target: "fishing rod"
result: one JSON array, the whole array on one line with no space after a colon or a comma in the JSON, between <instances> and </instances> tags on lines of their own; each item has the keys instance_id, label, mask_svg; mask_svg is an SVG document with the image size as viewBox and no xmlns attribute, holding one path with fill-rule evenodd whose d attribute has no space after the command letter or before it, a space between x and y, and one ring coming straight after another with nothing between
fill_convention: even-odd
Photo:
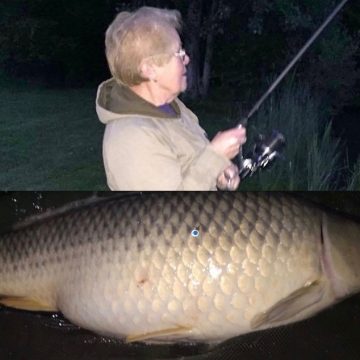
<instances>
[{"instance_id":1,"label":"fishing rod","mask_svg":"<svg viewBox=\"0 0 360 360\"><path fill-rule=\"evenodd\" d=\"M267 136L260 135L252 151L248 157L244 159L242 151L242 147L240 147L238 158L239 175L242 180L247 176L251 175L259 169L266 167L269 163L277 157L282 157L280 150L285 143L285 136L280 132L274 129L271 134ZM319 28L312 36L278 77L271 85L264 95L260 98L249 112L247 116L240 121L237 126L239 128L247 126L249 118L258 110L260 106L281 81L299 59L325 28L342 8L348 0L343 0L333 11Z\"/></svg>"}]
</instances>

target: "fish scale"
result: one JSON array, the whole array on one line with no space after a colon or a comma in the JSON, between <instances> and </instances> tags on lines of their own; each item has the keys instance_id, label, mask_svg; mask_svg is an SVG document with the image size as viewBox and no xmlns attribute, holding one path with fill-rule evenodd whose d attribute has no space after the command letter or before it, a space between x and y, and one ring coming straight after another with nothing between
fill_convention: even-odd
<instances>
[{"instance_id":1,"label":"fish scale","mask_svg":"<svg viewBox=\"0 0 360 360\"><path fill-rule=\"evenodd\" d=\"M146 194L128 199L115 199L69 212L0 236L0 304L30 310L60 311L73 323L98 333L132 341L189 341L218 342L243 333L297 321L312 315L360 289L360 268L356 259L360 257L360 231L357 223L329 214L292 196L278 193L166 193ZM343 239L342 233L351 233Z\"/></svg>"}]
</instances>

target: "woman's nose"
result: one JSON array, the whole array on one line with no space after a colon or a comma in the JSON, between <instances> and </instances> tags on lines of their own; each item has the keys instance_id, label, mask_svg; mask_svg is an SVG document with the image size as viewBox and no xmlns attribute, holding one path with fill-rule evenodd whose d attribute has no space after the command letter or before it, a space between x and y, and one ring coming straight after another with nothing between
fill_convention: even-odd
<instances>
[{"instance_id":1,"label":"woman's nose","mask_svg":"<svg viewBox=\"0 0 360 360\"><path fill-rule=\"evenodd\" d=\"M190 59L189 55L186 54L184 59L184 63L185 65L189 64L190 60Z\"/></svg>"}]
</instances>

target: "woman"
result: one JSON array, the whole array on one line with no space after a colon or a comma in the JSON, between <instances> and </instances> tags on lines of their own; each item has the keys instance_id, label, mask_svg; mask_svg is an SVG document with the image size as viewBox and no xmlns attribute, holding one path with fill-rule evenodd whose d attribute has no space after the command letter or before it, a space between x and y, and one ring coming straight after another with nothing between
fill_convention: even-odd
<instances>
[{"instance_id":1,"label":"woman","mask_svg":"<svg viewBox=\"0 0 360 360\"><path fill-rule=\"evenodd\" d=\"M97 92L96 107L99 118L106 126L103 143L103 156L108 185L113 190L214 190L218 189L236 190L240 181L237 169L230 160L238 154L239 148L246 140L245 129L233 129L218 133L210 143L203 129L199 126L197 117L178 99L178 95L185 90L187 85L186 66L189 62L189 58L183 49L179 35L180 27L180 15L178 11L143 7L132 13L128 12L119 13L106 32L106 56L113 78L101 84Z\"/></svg>"}]
</instances>

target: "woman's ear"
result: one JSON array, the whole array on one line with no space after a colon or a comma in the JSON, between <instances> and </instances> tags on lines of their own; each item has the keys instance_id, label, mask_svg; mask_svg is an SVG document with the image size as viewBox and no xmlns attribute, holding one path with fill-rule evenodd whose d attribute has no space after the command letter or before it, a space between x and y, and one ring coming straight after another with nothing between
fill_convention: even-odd
<instances>
[{"instance_id":1,"label":"woman's ear","mask_svg":"<svg viewBox=\"0 0 360 360\"><path fill-rule=\"evenodd\" d=\"M140 69L141 73L143 76L151 81L156 82L156 72L154 68L151 63L150 64L148 60L143 59L140 64Z\"/></svg>"}]
</instances>

